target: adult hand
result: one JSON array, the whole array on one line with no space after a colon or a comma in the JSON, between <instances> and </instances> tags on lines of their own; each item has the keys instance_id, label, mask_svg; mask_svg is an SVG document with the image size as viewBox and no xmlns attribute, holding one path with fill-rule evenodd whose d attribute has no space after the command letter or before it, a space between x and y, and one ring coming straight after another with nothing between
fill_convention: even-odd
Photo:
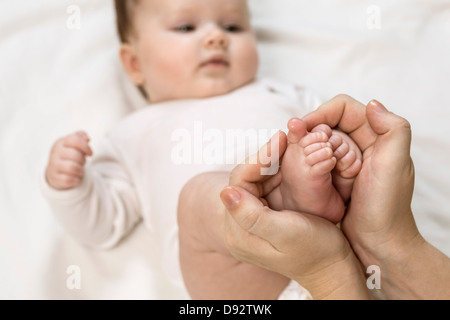
<instances>
[{"instance_id":1,"label":"adult hand","mask_svg":"<svg viewBox=\"0 0 450 320\"><path fill-rule=\"evenodd\" d=\"M348 96L338 96L304 118L310 129L321 123L338 128L350 135L363 151L363 162L361 171L354 184L350 205L342 223L342 229L349 240L354 250L365 266L376 265L381 269L382 288L388 298L399 299L450 299L450 259L423 239L416 226L411 209L414 184L414 166L410 156L411 134L410 124L404 119L389 112L380 102L372 101L366 107Z\"/></svg>"},{"instance_id":2,"label":"adult hand","mask_svg":"<svg viewBox=\"0 0 450 320\"><path fill-rule=\"evenodd\" d=\"M269 144L262 148L259 153L242 165L235 168L231 175L230 186L222 191L221 198L228 211L226 222L226 244L231 253L239 260L257 265L276 272L295 280L307 289L315 299L334 298L348 299L352 298L359 299L367 298L367 291L362 273L359 264L342 232L330 222L320 217L289 211L276 211L267 207L265 198L278 188L280 181L279 175L269 177L261 173L269 167L259 160L269 154L272 165L276 163L285 151L287 143L286 136L281 133L272 138ZM268 150L279 150L278 154L268 152Z\"/></svg>"},{"instance_id":3,"label":"adult hand","mask_svg":"<svg viewBox=\"0 0 450 320\"><path fill-rule=\"evenodd\" d=\"M341 95L322 106L317 110L303 119L307 124L309 129L323 123L348 133L359 146L363 154L363 163L361 171L354 184L350 205L342 222L342 229L349 240L358 256L365 266L376 264L380 265L382 261L396 254L409 254L410 245L422 241L414 220L411 209L411 203L414 185L414 167L410 156L411 130L409 123L404 119L390 112L380 103L372 100L366 107L350 97Z\"/></svg>"}]
</instances>

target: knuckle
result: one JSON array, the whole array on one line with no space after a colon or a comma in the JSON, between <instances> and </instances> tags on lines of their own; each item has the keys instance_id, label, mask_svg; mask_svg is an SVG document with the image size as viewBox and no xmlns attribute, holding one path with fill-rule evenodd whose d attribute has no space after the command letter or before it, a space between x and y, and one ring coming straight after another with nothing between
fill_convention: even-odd
<instances>
[{"instance_id":1,"label":"knuckle","mask_svg":"<svg viewBox=\"0 0 450 320\"><path fill-rule=\"evenodd\" d=\"M410 136L412 135L412 128L411 123L407 120L403 118L399 117L398 121L395 128L393 128L392 132L401 132Z\"/></svg>"},{"instance_id":2,"label":"knuckle","mask_svg":"<svg viewBox=\"0 0 450 320\"><path fill-rule=\"evenodd\" d=\"M400 126L404 129L411 131L412 129L411 123L407 120L403 118L401 120Z\"/></svg>"}]
</instances>

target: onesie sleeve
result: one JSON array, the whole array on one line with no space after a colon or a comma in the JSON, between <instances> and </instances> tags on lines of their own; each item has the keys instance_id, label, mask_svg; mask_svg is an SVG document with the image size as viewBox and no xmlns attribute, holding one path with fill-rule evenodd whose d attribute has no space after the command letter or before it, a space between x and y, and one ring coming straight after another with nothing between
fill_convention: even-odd
<instances>
[{"instance_id":1,"label":"onesie sleeve","mask_svg":"<svg viewBox=\"0 0 450 320\"><path fill-rule=\"evenodd\" d=\"M59 191L52 188L47 182L44 174L41 178L41 190L56 217L67 231L77 240L87 246L100 249L106 249L115 246L140 220L140 207L137 194L130 176L119 154L109 139L105 139L97 152L95 157L85 168L85 175L79 187L66 191Z\"/></svg>"}]
</instances>

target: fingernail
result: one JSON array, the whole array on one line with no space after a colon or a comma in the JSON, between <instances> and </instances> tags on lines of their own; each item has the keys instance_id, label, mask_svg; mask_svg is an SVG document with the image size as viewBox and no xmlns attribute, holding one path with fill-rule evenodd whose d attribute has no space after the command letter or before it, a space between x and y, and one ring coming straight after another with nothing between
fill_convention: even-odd
<instances>
[{"instance_id":1,"label":"fingernail","mask_svg":"<svg viewBox=\"0 0 450 320\"><path fill-rule=\"evenodd\" d=\"M377 113L387 113L388 111L383 104L376 100L373 100L369 102L369 105L371 105Z\"/></svg>"},{"instance_id":2,"label":"fingernail","mask_svg":"<svg viewBox=\"0 0 450 320\"><path fill-rule=\"evenodd\" d=\"M233 188L231 187L226 187L222 192L222 199L227 209L232 210L238 206L240 202L241 198L241 197L240 193Z\"/></svg>"}]
</instances>

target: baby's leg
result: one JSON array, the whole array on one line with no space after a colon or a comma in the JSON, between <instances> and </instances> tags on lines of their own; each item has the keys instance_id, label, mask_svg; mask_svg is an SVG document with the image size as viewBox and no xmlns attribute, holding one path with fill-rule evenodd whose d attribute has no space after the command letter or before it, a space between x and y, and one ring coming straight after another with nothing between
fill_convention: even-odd
<instances>
[{"instance_id":1,"label":"baby's leg","mask_svg":"<svg viewBox=\"0 0 450 320\"><path fill-rule=\"evenodd\" d=\"M333 154L332 145L328 141L331 135L331 128L326 132L323 130L307 134L306 129L306 125L301 119L292 119L289 123L289 132L288 136L289 144L285 154L283 158L281 167L283 179L280 187L284 204L286 209L313 214L323 217L335 223L339 222L342 218L345 211L344 203L340 195L333 184L331 174L336 164L336 159Z\"/></svg>"},{"instance_id":2,"label":"baby's leg","mask_svg":"<svg viewBox=\"0 0 450 320\"><path fill-rule=\"evenodd\" d=\"M189 181L180 194L178 212L180 262L185 284L193 300L249 300L268 300L277 299L289 283L289 279L285 277L257 266L244 263L237 260L232 256L226 247L224 237L224 221L226 217L226 212L219 195L224 186L229 183L229 173L218 173L213 172L200 175Z\"/></svg>"}]
</instances>

